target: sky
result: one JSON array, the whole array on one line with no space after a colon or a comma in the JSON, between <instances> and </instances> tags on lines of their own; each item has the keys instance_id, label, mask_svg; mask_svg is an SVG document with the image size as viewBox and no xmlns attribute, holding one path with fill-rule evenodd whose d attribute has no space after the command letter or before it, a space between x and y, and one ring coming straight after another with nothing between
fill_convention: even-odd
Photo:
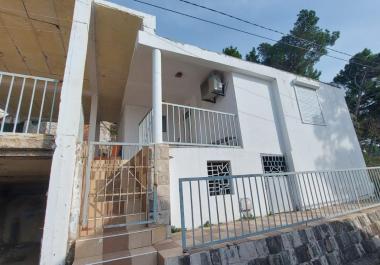
<instances>
[{"instance_id":1,"label":"sky","mask_svg":"<svg viewBox=\"0 0 380 265\"><path fill-rule=\"evenodd\" d=\"M380 52L380 0L374 0L313 0L198 0L189 0L195 3L198 3L271 28L284 32L289 32L297 18L297 15L301 9L308 9L315 10L317 15L320 19L318 24L321 28L333 31L340 31L340 37L332 48L351 54L354 54L368 48L377 53ZM156 16L157 24L157 34L172 40L190 44L212 51L221 52L223 48L231 45L237 47L244 56L252 47L256 47L265 40L241 33L222 28L182 16L137 3L132 0L110 0L118 4ZM151 3L204 18L275 39L280 39L281 35L230 19L212 12L188 5L176 0L143 0ZM344 66L345 62L324 56L315 67L323 72L319 80L330 82L334 77ZM331 55L346 59L350 58L339 54L331 53Z\"/></svg>"}]
</instances>

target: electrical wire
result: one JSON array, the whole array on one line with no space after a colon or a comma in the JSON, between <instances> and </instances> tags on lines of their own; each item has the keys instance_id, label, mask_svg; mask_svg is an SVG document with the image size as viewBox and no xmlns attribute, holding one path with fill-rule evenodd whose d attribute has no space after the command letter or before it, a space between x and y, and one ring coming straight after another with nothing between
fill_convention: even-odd
<instances>
[{"instance_id":1,"label":"electrical wire","mask_svg":"<svg viewBox=\"0 0 380 265\"><path fill-rule=\"evenodd\" d=\"M322 46L318 44L314 41L312 41L296 36L292 34L288 34L272 28L258 24L254 22L244 19L222 11L199 4L186 0L176 0L189 5L190 5L216 13L222 15L239 21L259 28L279 34L285 36L290 36L295 39L306 42L306 43L318 46L319 48L323 48ZM326 47L327 50L344 55L351 57L354 57L354 55L346 52L335 49L328 47ZM373 64L372 67L377 67L380 65L378 64ZM359 58L355 58L356 61Z\"/></svg>"},{"instance_id":2,"label":"electrical wire","mask_svg":"<svg viewBox=\"0 0 380 265\"><path fill-rule=\"evenodd\" d=\"M368 65L356 62L339 57L328 54L323 53L316 51L311 51L310 49L292 44L291 44L265 36L251 32L243 30L224 24L209 20L189 14L178 11L164 7L154 4L139 0L132 0L132 1L160 9L169 12L184 16L200 21L217 26L249 35L270 41L272 42L281 43L288 46L295 48L297 48L312 52L318 54L322 56L325 56L338 60L348 63L353 63L364 67L371 68L375 70L373 67Z\"/></svg>"}]
</instances>

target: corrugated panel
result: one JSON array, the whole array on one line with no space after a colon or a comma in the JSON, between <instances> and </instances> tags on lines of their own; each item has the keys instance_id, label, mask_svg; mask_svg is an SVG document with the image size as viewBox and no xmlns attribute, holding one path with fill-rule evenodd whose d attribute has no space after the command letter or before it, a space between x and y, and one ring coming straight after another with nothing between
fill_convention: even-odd
<instances>
[{"instance_id":1,"label":"corrugated panel","mask_svg":"<svg viewBox=\"0 0 380 265\"><path fill-rule=\"evenodd\" d=\"M318 100L317 91L313 89L308 88L299 86L295 86L296 93L298 104L299 109L302 121L305 123L320 125L324 125L325 123L320 105Z\"/></svg>"}]
</instances>

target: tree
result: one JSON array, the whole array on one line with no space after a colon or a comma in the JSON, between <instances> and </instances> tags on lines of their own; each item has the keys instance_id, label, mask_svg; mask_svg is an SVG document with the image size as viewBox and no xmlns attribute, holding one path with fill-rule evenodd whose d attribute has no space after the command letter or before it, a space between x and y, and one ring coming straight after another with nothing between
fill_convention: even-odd
<instances>
[{"instance_id":1,"label":"tree","mask_svg":"<svg viewBox=\"0 0 380 265\"><path fill-rule=\"evenodd\" d=\"M238 51L237 47L230 46L225 48L224 48L222 52L227 55L241 59L242 57L241 53Z\"/></svg>"},{"instance_id":2,"label":"tree","mask_svg":"<svg viewBox=\"0 0 380 265\"><path fill-rule=\"evenodd\" d=\"M380 141L380 59L380 53L376 54L372 53L370 49L364 49L364 50L354 55L350 60L334 79L334 82L342 86L346 89L346 101L351 113L355 128L359 139L363 142L367 142L369 153Z\"/></svg>"},{"instance_id":3,"label":"tree","mask_svg":"<svg viewBox=\"0 0 380 265\"><path fill-rule=\"evenodd\" d=\"M268 43L263 43L259 45L258 49L261 60L261 63L294 73L315 79L318 79L321 74L318 70L314 69L314 65L318 62L323 55L327 54L327 47L334 45L340 34L338 31L331 32L326 29L324 30L317 26L319 19L316 15L315 11L311 10L301 10L298 15L298 18L289 34L284 36L276 43L272 45Z\"/></svg>"},{"instance_id":4,"label":"tree","mask_svg":"<svg viewBox=\"0 0 380 265\"><path fill-rule=\"evenodd\" d=\"M258 63L260 62L259 55L257 55L256 49L253 47L251 51L247 54L246 53L246 58L244 58L248 61Z\"/></svg>"}]
</instances>

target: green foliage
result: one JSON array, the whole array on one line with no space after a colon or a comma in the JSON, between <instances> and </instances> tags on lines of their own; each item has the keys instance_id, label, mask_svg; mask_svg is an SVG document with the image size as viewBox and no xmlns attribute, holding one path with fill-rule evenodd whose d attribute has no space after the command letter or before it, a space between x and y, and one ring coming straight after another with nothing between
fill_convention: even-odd
<instances>
[{"instance_id":1,"label":"green foliage","mask_svg":"<svg viewBox=\"0 0 380 265\"><path fill-rule=\"evenodd\" d=\"M174 233L181 232L181 228L178 228L174 226L171 226L171 233Z\"/></svg>"},{"instance_id":2,"label":"green foliage","mask_svg":"<svg viewBox=\"0 0 380 265\"><path fill-rule=\"evenodd\" d=\"M379 166L380 164L380 155L376 155L365 153L364 154L364 158L367 166L370 167Z\"/></svg>"},{"instance_id":3,"label":"green foliage","mask_svg":"<svg viewBox=\"0 0 380 265\"><path fill-rule=\"evenodd\" d=\"M314 65L318 62L323 55L327 54L327 47L334 45L340 34L338 31L330 32L328 29L324 30L317 26L319 19L316 15L315 11L311 10L301 10L295 23L293 28L288 35L283 36L278 42L272 45L268 43L263 43L259 45L258 49L261 60L261 63L294 73L315 79L318 79L321 74L318 70L314 69ZM303 48L294 47L296 46L302 47Z\"/></svg>"},{"instance_id":4,"label":"green foliage","mask_svg":"<svg viewBox=\"0 0 380 265\"><path fill-rule=\"evenodd\" d=\"M241 59L242 57L241 53L238 51L237 47L230 46L225 48L224 48L222 52L227 55Z\"/></svg>"},{"instance_id":5,"label":"green foliage","mask_svg":"<svg viewBox=\"0 0 380 265\"><path fill-rule=\"evenodd\" d=\"M260 63L290 72L311 78L316 79L320 78L321 72L314 68L315 65L323 55L327 54L327 47L334 45L340 34L338 31L331 32L326 29L322 29L317 25L319 20L314 10L301 10L298 15L298 18L289 34L285 35L275 44L261 43L257 49L253 48L244 58L248 61ZM237 48L231 46L223 49L223 53L239 58L241 58L241 55Z\"/></svg>"},{"instance_id":6,"label":"green foliage","mask_svg":"<svg viewBox=\"0 0 380 265\"><path fill-rule=\"evenodd\" d=\"M211 227L211 223L208 221L206 221L203 225L203 227L208 228L206 227Z\"/></svg>"},{"instance_id":7,"label":"green foliage","mask_svg":"<svg viewBox=\"0 0 380 265\"><path fill-rule=\"evenodd\" d=\"M370 49L364 49L364 50L356 54L351 58L349 63L345 65L344 69L340 71L338 75L334 78L334 82L344 87L346 91L346 99L358 137L367 156L367 162L371 163L370 155L379 155L378 148L380 141L380 66L375 66L380 64L380 53L376 54L372 53Z\"/></svg>"},{"instance_id":8,"label":"green foliage","mask_svg":"<svg viewBox=\"0 0 380 265\"><path fill-rule=\"evenodd\" d=\"M259 55L257 53L255 48L253 47L249 53L245 55L247 56L245 57L246 61L254 62L256 63L260 62Z\"/></svg>"}]
</instances>

